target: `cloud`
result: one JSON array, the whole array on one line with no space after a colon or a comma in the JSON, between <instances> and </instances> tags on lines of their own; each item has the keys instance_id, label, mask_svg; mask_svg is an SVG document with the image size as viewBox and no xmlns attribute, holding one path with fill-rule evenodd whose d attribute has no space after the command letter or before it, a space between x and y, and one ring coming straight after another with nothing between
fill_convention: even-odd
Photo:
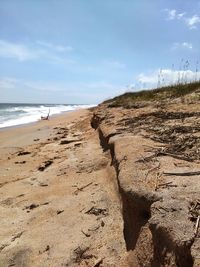
<instances>
[{"instance_id":1,"label":"cloud","mask_svg":"<svg viewBox=\"0 0 200 267\"><path fill-rule=\"evenodd\" d=\"M185 70L177 71L179 70L166 69L162 69L164 70L156 70L148 74L143 73L139 74L137 78L136 79L139 84L140 84L140 88L150 88L158 86L163 85L163 86L173 84L180 82L184 82L182 83L188 82L195 81L200 79L200 73L199 71Z\"/></svg>"},{"instance_id":2,"label":"cloud","mask_svg":"<svg viewBox=\"0 0 200 267\"><path fill-rule=\"evenodd\" d=\"M186 12L181 13L177 14L177 19L182 19L186 14Z\"/></svg>"},{"instance_id":3,"label":"cloud","mask_svg":"<svg viewBox=\"0 0 200 267\"><path fill-rule=\"evenodd\" d=\"M173 9L164 9L164 13L165 11L167 16L166 19L169 20L173 20L177 19L179 20L183 18L185 16L186 12L181 13L177 13L177 10Z\"/></svg>"},{"instance_id":4,"label":"cloud","mask_svg":"<svg viewBox=\"0 0 200 267\"><path fill-rule=\"evenodd\" d=\"M36 41L37 44L41 46L49 49L54 50L58 52L69 52L73 50L75 50L70 46L65 46L56 44L58 45L56 45L48 42L42 41Z\"/></svg>"},{"instance_id":5,"label":"cloud","mask_svg":"<svg viewBox=\"0 0 200 267\"><path fill-rule=\"evenodd\" d=\"M20 61L24 61L36 59L39 56L37 52L35 51L33 51L24 45L22 44L11 43L3 40L0 40L0 57L10 58L14 58L19 60Z\"/></svg>"},{"instance_id":6,"label":"cloud","mask_svg":"<svg viewBox=\"0 0 200 267\"><path fill-rule=\"evenodd\" d=\"M142 73L138 75L137 80L139 83L146 84L146 83L149 84L156 84L156 83L158 80L158 72L156 72L158 71L154 72L150 74L146 74Z\"/></svg>"},{"instance_id":7,"label":"cloud","mask_svg":"<svg viewBox=\"0 0 200 267\"><path fill-rule=\"evenodd\" d=\"M198 24L200 23L200 16L199 16L196 14L195 14L190 17L191 16L186 16L186 12L181 13L177 13L177 10L173 9L164 9L164 13L165 11L167 16L166 19L169 20L177 20L181 21L190 29L196 29Z\"/></svg>"},{"instance_id":8,"label":"cloud","mask_svg":"<svg viewBox=\"0 0 200 267\"><path fill-rule=\"evenodd\" d=\"M176 15L177 11L175 9L169 10L171 9L166 9L163 11L166 11L167 15L167 20L172 20L176 19Z\"/></svg>"},{"instance_id":9,"label":"cloud","mask_svg":"<svg viewBox=\"0 0 200 267\"><path fill-rule=\"evenodd\" d=\"M192 43L185 42L179 43L177 42L173 44L172 49L174 50L179 49L183 49L192 50L193 48L193 47Z\"/></svg>"},{"instance_id":10,"label":"cloud","mask_svg":"<svg viewBox=\"0 0 200 267\"><path fill-rule=\"evenodd\" d=\"M196 29L197 28L197 24L199 24L200 22L200 17L199 16L195 14L196 15L194 15L191 17L186 18L185 21L187 25L190 29Z\"/></svg>"},{"instance_id":11,"label":"cloud","mask_svg":"<svg viewBox=\"0 0 200 267\"><path fill-rule=\"evenodd\" d=\"M0 57L17 59L17 60L22 62L24 61L41 60L45 60L52 63L74 63L74 61L68 59L60 55L60 53L72 51L73 49L71 46L54 45L50 43L38 41L35 43L30 44L26 44L14 43L3 40L0 40Z\"/></svg>"},{"instance_id":12,"label":"cloud","mask_svg":"<svg viewBox=\"0 0 200 267\"><path fill-rule=\"evenodd\" d=\"M184 42L182 44L181 42L181 46L184 48L191 49L193 48L192 43Z\"/></svg>"}]
</instances>

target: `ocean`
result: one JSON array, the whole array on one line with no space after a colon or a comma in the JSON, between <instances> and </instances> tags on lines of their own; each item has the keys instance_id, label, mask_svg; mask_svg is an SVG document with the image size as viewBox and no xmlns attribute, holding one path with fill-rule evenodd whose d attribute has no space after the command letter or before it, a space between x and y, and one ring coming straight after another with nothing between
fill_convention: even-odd
<instances>
[{"instance_id":1,"label":"ocean","mask_svg":"<svg viewBox=\"0 0 200 267\"><path fill-rule=\"evenodd\" d=\"M71 111L83 108L88 108L93 106L95 105L90 105L62 104L30 104L22 103L24 104L10 103L0 103L0 128L8 127L13 126L35 122L41 119L41 116L47 116L50 110L50 116L53 115L63 113L61 112Z\"/></svg>"}]
</instances>

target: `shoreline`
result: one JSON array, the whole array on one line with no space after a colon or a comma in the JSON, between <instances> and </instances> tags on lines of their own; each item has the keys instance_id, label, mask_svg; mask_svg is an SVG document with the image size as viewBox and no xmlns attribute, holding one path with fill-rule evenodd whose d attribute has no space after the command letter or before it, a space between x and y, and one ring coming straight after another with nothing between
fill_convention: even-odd
<instances>
[{"instance_id":1,"label":"shoreline","mask_svg":"<svg viewBox=\"0 0 200 267\"><path fill-rule=\"evenodd\" d=\"M44 120L41 119L36 120L38 121L29 122L21 124L9 126L3 127L0 128L0 132L5 130L9 130L17 128L29 127L29 126L39 123L39 122ZM49 121L55 117L58 117L63 115L67 113L70 113L78 110L71 110L73 111L69 110L71 111L64 111L58 114L49 115L51 116L48 118L51 118L47 121Z\"/></svg>"},{"instance_id":2,"label":"shoreline","mask_svg":"<svg viewBox=\"0 0 200 267\"><path fill-rule=\"evenodd\" d=\"M94 107L97 105L83 105L85 104L80 105L76 104L77 105L73 104L72 106L79 106L74 109L70 110L66 110L62 111L59 113L55 113L49 116L50 120L51 119L55 117L60 116L67 113L73 112L79 110L85 109L89 109ZM38 119L33 121L27 122L22 123L14 125L0 127L0 131L4 130L5 129L11 129L17 127L23 127L27 125L30 125L40 122L41 120L40 116L38 114Z\"/></svg>"},{"instance_id":3,"label":"shoreline","mask_svg":"<svg viewBox=\"0 0 200 267\"><path fill-rule=\"evenodd\" d=\"M64 123L68 121L71 122L74 118L79 117L83 114L87 113L90 111L87 109L79 109L77 110L64 112L60 114L56 114L52 116L50 120L40 120L38 121L25 124L13 126L2 128L0 129L0 151L1 149L1 147L10 146L8 145L17 143L22 146L30 145L35 143L38 142L44 141L46 140L48 135L50 135L53 130L53 128ZM3 156L2 155L1 151L0 152L0 156ZM40 139L37 141L33 141L37 139Z\"/></svg>"}]
</instances>

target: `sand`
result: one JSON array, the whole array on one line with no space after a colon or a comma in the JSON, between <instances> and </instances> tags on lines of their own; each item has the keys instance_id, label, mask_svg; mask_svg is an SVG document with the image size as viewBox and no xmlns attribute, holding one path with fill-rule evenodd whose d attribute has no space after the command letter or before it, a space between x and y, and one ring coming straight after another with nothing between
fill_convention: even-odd
<instances>
[{"instance_id":1,"label":"sand","mask_svg":"<svg viewBox=\"0 0 200 267\"><path fill-rule=\"evenodd\" d=\"M0 267L13 266L21 267L30 266L38 267L53 266L120 266L120 261L124 262L122 266L126 265L123 260L126 253L125 244L123 237L123 223L120 211L120 201L112 167L110 165L110 153L104 153L100 145L98 136L95 131L90 125L91 111L87 110L79 110L53 117L48 121L40 121L36 123L0 130L0 137L0 253Z\"/></svg>"},{"instance_id":2,"label":"sand","mask_svg":"<svg viewBox=\"0 0 200 267\"><path fill-rule=\"evenodd\" d=\"M131 108L108 108L106 103L96 108L91 123L98 133L104 150L109 151L112 158L111 163L115 170L118 189L122 204L123 230L129 259L133 260L130 266L136 266L135 257L139 266L158 267L200 267L199 253L200 249L200 182L199 178L200 170L200 156L199 152L200 140L200 124L199 101L184 102L182 98L175 101L166 101L166 105L152 102Z\"/></svg>"},{"instance_id":3,"label":"sand","mask_svg":"<svg viewBox=\"0 0 200 267\"><path fill-rule=\"evenodd\" d=\"M95 267L99 266L128 267L199 267L200 235L200 200L199 196L200 188L199 176L200 170L199 146L200 142L200 130L199 103L193 102L189 105L177 100L162 106L152 103L134 108L110 108L104 103L91 110L81 110L54 117L47 121L41 121L25 126L1 130L0 135L0 254L0 267L9 267L86 266Z\"/></svg>"}]
</instances>

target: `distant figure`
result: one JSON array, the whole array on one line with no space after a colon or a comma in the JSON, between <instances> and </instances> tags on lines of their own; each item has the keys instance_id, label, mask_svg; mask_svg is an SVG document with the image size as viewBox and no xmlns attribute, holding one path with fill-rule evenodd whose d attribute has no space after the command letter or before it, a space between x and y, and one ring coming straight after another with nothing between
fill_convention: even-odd
<instances>
[{"instance_id":1,"label":"distant figure","mask_svg":"<svg viewBox=\"0 0 200 267\"><path fill-rule=\"evenodd\" d=\"M49 108L49 112L47 116L41 116L41 120L49 120L50 110Z\"/></svg>"}]
</instances>

